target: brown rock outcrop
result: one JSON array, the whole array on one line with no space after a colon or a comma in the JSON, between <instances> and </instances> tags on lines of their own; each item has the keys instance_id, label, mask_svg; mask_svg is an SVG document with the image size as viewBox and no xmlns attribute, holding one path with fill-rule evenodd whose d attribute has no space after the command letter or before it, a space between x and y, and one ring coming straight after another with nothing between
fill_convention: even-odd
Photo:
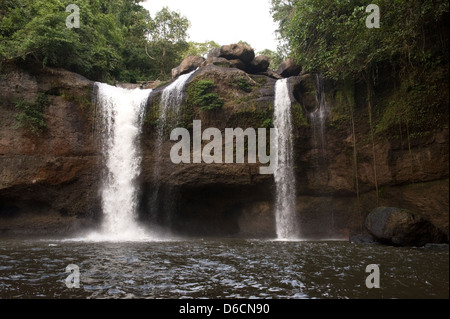
<instances>
[{"instance_id":1,"label":"brown rock outcrop","mask_svg":"<svg viewBox=\"0 0 450 319\"><path fill-rule=\"evenodd\" d=\"M173 69L172 70L172 79L174 79L180 76L181 75L189 73L193 71L202 65L205 60L203 57L199 56L187 56L182 62L179 66Z\"/></svg>"},{"instance_id":2,"label":"brown rock outcrop","mask_svg":"<svg viewBox=\"0 0 450 319\"><path fill-rule=\"evenodd\" d=\"M31 70L25 71L14 67L4 74L0 86L1 99L0 114L2 124L0 128L0 233L45 234L67 233L78 228L83 223L77 218L95 219L99 214L98 185L101 158L99 151L99 143L93 131L95 118L91 103L93 82L73 73L64 70L50 69ZM33 135L22 129L16 129L15 116L17 112L14 106L17 100L33 101L39 93L45 93L49 99L49 104L45 111L45 119L49 129L40 136ZM41 222L35 223L38 218Z\"/></svg>"},{"instance_id":3,"label":"brown rock outcrop","mask_svg":"<svg viewBox=\"0 0 450 319\"><path fill-rule=\"evenodd\" d=\"M281 63L279 67L276 72L277 73L282 76L286 78L293 76L298 76L302 70L302 67L295 62L292 58L289 58Z\"/></svg>"},{"instance_id":4,"label":"brown rock outcrop","mask_svg":"<svg viewBox=\"0 0 450 319\"><path fill-rule=\"evenodd\" d=\"M219 57L222 57L227 59L230 60L238 59L242 61L247 64L247 63L251 63L255 57L255 53L254 51L249 45L240 43L239 44L235 44L225 45L220 48L220 52Z\"/></svg>"},{"instance_id":5,"label":"brown rock outcrop","mask_svg":"<svg viewBox=\"0 0 450 319\"><path fill-rule=\"evenodd\" d=\"M367 216L365 224L369 232L379 241L383 243L389 243L402 246L422 246L428 243L442 243L446 241L445 235L437 228L427 220L417 213L413 213L407 210L390 207L380 207L375 209Z\"/></svg>"}]
</instances>

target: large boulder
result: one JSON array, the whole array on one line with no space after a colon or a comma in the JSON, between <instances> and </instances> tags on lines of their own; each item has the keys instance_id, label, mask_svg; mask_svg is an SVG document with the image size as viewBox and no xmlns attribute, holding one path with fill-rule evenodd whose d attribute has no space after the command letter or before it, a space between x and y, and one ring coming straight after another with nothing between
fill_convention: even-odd
<instances>
[{"instance_id":1,"label":"large boulder","mask_svg":"<svg viewBox=\"0 0 450 319\"><path fill-rule=\"evenodd\" d=\"M233 44L222 46L220 49L220 53L219 57L222 57L231 60L239 59L240 60L246 64L251 63L255 57L255 53L253 49L248 45L246 44L240 43L238 44ZM217 54L217 52L213 52L212 54Z\"/></svg>"},{"instance_id":2,"label":"large boulder","mask_svg":"<svg viewBox=\"0 0 450 319\"><path fill-rule=\"evenodd\" d=\"M215 48L210 50L207 56L207 59L212 58L219 58L221 53L221 49L219 48Z\"/></svg>"},{"instance_id":3,"label":"large boulder","mask_svg":"<svg viewBox=\"0 0 450 319\"><path fill-rule=\"evenodd\" d=\"M231 67L231 62L228 60L224 58L218 57L211 57L207 56L209 57L202 63L202 67L210 65L215 65L220 67L224 67L228 68Z\"/></svg>"},{"instance_id":4,"label":"large boulder","mask_svg":"<svg viewBox=\"0 0 450 319\"><path fill-rule=\"evenodd\" d=\"M282 79L284 78L277 73L269 69L267 71L263 72L259 72L258 75L264 75L273 79L279 80L277 79Z\"/></svg>"},{"instance_id":5,"label":"large boulder","mask_svg":"<svg viewBox=\"0 0 450 319\"><path fill-rule=\"evenodd\" d=\"M248 71L253 74L265 72L268 70L270 63L271 62L269 57L264 55L259 55L253 59L249 66Z\"/></svg>"},{"instance_id":6,"label":"large boulder","mask_svg":"<svg viewBox=\"0 0 450 319\"><path fill-rule=\"evenodd\" d=\"M245 71L247 70L247 66L246 63L239 59L232 59L230 60L229 60L231 69L232 68L236 68L239 69L243 71Z\"/></svg>"},{"instance_id":7,"label":"large boulder","mask_svg":"<svg viewBox=\"0 0 450 319\"><path fill-rule=\"evenodd\" d=\"M446 241L446 237L444 233L420 215L407 210L391 207L380 207L375 209L367 216L365 224L367 229L375 238L378 242L402 246L422 246L428 243L442 243Z\"/></svg>"},{"instance_id":8,"label":"large boulder","mask_svg":"<svg viewBox=\"0 0 450 319\"><path fill-rule=\"evenodd\" d=\"M193 71L202 65L205 60L203 57L199 56L188 56L188 57L184 59L180 65L172 70L172 79L174 79L180 76L181 75L186 74Z\"/></svg>"},{"instance_id":9,"label":"large boulder","mask_svg":"<svg viewBox=\"0 0 450 319\"><path fill-rule=\"evenodd\" d=\"M293 76L297 76L301 73L302 69L302 67L295 62L292 58L288 58L288 59L282 62L276 72L277 73L286 78L289 77Z\"/></svg>"}]
</instances>

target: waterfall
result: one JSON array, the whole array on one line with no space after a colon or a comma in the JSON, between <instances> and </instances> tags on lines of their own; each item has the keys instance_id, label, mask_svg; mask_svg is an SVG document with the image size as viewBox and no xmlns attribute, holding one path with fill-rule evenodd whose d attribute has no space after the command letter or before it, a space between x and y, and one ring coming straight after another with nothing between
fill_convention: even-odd
<instances>
[{"instance_id":1,"label":"waterfall","mask_svg":"<svg viewBox=\"0 0 450 319\"><path fill-rule=\"evenodd\" d=\"M327 144L326 137L326 122L331 112L326 100L324 85L322 75L316 73L316 108L308 114L309 121L311 126L311 131L312 135L311 139L312 155L312 162L314 170L312 170L313 176L310 177L310 184L315 188L322 189L327 185L329 177L328 172Z\"/></svg>"},{"instance_id":2,"label":"waterfall","mask_svg":"<svg viewBox=\"0 0 450 319\"><path fill-rule=\"evenodd\" d=\"M173 111L174 115L179 115L180 110L179 108L183 102L184 94L184 90L187 82L190 78L197 70L197 69L187 74L184 74L180 76L171 84L166 88L164 90L161 97L160 120L165 123L167 119L169 111Z\"/></svg>"},{"instance_id":3,"label":"waterfall","mask_svg":"<svg viewBox=\"0 0 450 319\"><path fill-rule=\"evenodd\" d=\"M320 154L319 159L323 162L325 161L326 139L325 124L330 112L330 110L326 100L323 78L321 74L316 74L316 99L317 107L314 111L309 114L311 125L313 132L313 143L316 148L320 150Z\"/></svg>"},{"instance_id":4,"label":"waterfall","mask_svg":"<svg viewBox=\"0 0 450 319\"><path fill-rule=\"evenodd\" d=\"M331 114L331 110L326 100L326 97L323 78L321 74L315 74L316 86L316 109L308 114L308 117L311 125L312 135L311 142L313 159L311 162L311 174L309 177L309 184L317 195L322 195L326 191L330 176L329 175L329 161L327 152L326 123L327 120ZM332 236L334 225L334 214L333 207L325 196L315 205L314 209L322 215L329 214L328 222L322 224L330 236Z\"/></svg>"},{"instance_id":5,"label":"waterfall","mask_svg":"<svg viewBox=\"0 0 450 319\"><path fill-rule=\"evenodd\" d=\"M96 83L97 93L97 106L101 108L103 128L102 150L105 157L106 168L101 195L102 199L103 221L101 233L93 236L108 240L134 240L146 237L145 231L135 222L136 215L138 188L136 184L136 180L140 172L141 158L139 140L145 106L152 90L131 90L115 87L101 83Z\"/></svg>"},{"instance_id":6,"label":"waterfall","mask_svg":"<svg viewBox=\"0 0 450 319\"><path fill-rule=\"evenodd\" d=\"M180 114L180 107L183 101L185 88L186 84L191 77L197 70L197 69L189 73L181 75L172 83L163 90L161 97L157 133L157 137L155 145L155 165L153 171L153 179L154 183L152 193L150 200L150 207L152 215L154 216L159 213L158 201L160 193L161 179L161 164L162 156L161 156L164 139L164 135L169 121L177 121ZM166 218L170 220L170 214L166 214ZM179 123L170 123L174 125Z\"/></svg>"},{"instance_id":7,"label":"waterfall","mask_svg":"<svg viewBox=\"0 0 450 319\"><path fill-rule=\"evenodd\" d=\"M288 79L281 79L276 82L275 93L274 127L278 129L278 144L277 146L279 159L278 168L274 174L276 189L276 202L275 206L276 228L278 239L295 239L299 237L299 233L296 216L296 184L294 172L293 135L293 130L291 112L291 102L289 92Z\"/></svg>"},{"instance_id":8,"label":"waterfall","mask_svg":"<svg viewBox=\"0 0 450 319\"><path fill-rule=\"evenodd\" d=\"M158 136L156 148L159 156L160 155L161 147L164 137L164 133L169 117L176 118L180 115L180 107L183 101L184 95L184 89L188 80L189 80L192 74L196 72L196 70L189 73L179 76L175 81L165 88L163 92L161 97L160 108L158 123Z\"/></svg>"}]
</instances>

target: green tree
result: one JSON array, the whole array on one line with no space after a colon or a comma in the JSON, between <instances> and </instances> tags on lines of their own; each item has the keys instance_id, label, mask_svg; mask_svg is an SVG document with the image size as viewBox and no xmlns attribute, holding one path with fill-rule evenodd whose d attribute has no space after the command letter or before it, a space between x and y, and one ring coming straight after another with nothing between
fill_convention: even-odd
<instances>
[{"instance_id":1,"label":"green tree","mask_svg":"<svg viewBox=\"0 0 450 319\"><path fill-rule=\"evenodd\" d=\"M264 55L269 57L271 62L270 67L270 68L274 70L278 69L279 65L282 63L285 58L281 52L282 51L276 51L278 52L269 49L265 49L265 50L258 52L257 56L258 55Z\"/></svg>"},{"instance_id":2,"label":"green tree","mask_svg":"<svg viewBox=\"0 0 450 319\"><path fill-rule=\"evenodd\" d=\"M157 12L154 19L151 22L148 32L150 43L149 42L148 53L149 57L156 63L160 78L165 80L170 78L172 69L181 63L185 53L189 47L187 40L188 35L187 31L190 25L190 23L188 19L177 12L171 11L165 6L161 11Z\"/></svg>"},{"instance_id":3,"label":"green tree","mask_svg":"<svg viewBox=\"0 0 450 319\"><path fill-rule=\"evenodd\" d=\"M321 71L328 77L340 79L348 77L370 77L378 63L394 63L400 68L406 68L425 63L430 65L448 60L448 41L445 41L445 32L443 27L439 27L439 23L445 24L445 13L448 17L448 1L441 0L427 1L418 0L410 1L396 1L384 0L372 1L381 8L381 29L369 29L364 25L368 14L365 10L368 3L360 0L337 1L331 0L272 0L272 13L274 20L278 22L280 37L288 42L291 53L304 68L309 71Z\"/></svg>"},{"instance_id":4,"label":"green tree","mask_svg":"<svg viewBox=\"0 0 450 319\"><path fill-rule=\"evenodd\" d=\"M155 79L160 76L165 77L180 60L188 45L186 41L189 22L179 14L171 12L166 8L157 13L153 21L148 11L140 5L143 0L123 0L111 1L87 0L0 0L0 62L39 63L46 66L61 67L81 74L93 80L108 81L122 81L131 82ZM80 28L67 29L65 22L69 14L65 11L67 4L75 3L80 8Z\"/></svg>"},{"instance_id":5,"label":"green tree","mask_svg":"<svg viewBox=\"0 0 450 319\"><path fill-rule=\"evenodd\" d=\"M190 41L189 43L189 47L184 56L195 55L206 57L206 55L213 49L222 47L216 42L214 41L197 42L194 42Z\"/></svg>"},{"instance_id":6,"label":"green tree","mask_svg":"<svg viewBox=\"0 0 450 319\"><path fill-rule=\"evenodd\" d=\"M52 0L21 0L17 1L4 1L1 6L2 16L0 22L0 34L2 41L0 52L2 60L12 61L27 60L36 61L45 65L65 68L82 74L97 80L105 80L109 78L120 77L120 69L123 68L122 49L124 45L124 36L118 15L127 1L110 2L106 5L98 0L81 0L77 1L80 11L80 28L68 29L65 24L66 19L69 14L65 10L66 6L74 1ZM137 3L130 0L129 3Z\"/></svg>"}]
</instances>

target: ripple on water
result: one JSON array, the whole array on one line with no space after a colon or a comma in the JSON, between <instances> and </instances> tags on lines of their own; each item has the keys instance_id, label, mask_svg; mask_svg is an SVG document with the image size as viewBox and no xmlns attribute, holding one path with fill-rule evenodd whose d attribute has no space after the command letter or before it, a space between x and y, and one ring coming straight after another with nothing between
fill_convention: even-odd
<instances>
[{"instance_id":1,"label":"ripple on water","mask_svg":"<svg viewBox=\"0 0 450 319\"><path fill-rule=\"evenodd\" d=\"M9 298L15 297L78 298L382 298L448 298L448 249L409 249L392 247L357 245L339 242L285 242L254 240L224 240L202 241L192 240L155 243L117 243L51 242L54 246L42 241L11 242L5 241L0 242L0 297ZM372 263L380 265L383 287L377 291L365 289L365 267ZM67 276L64 268L71 263L79 265L81 274L81 289L68 291L63 281Z\"/></svg>"}]
</instances>

